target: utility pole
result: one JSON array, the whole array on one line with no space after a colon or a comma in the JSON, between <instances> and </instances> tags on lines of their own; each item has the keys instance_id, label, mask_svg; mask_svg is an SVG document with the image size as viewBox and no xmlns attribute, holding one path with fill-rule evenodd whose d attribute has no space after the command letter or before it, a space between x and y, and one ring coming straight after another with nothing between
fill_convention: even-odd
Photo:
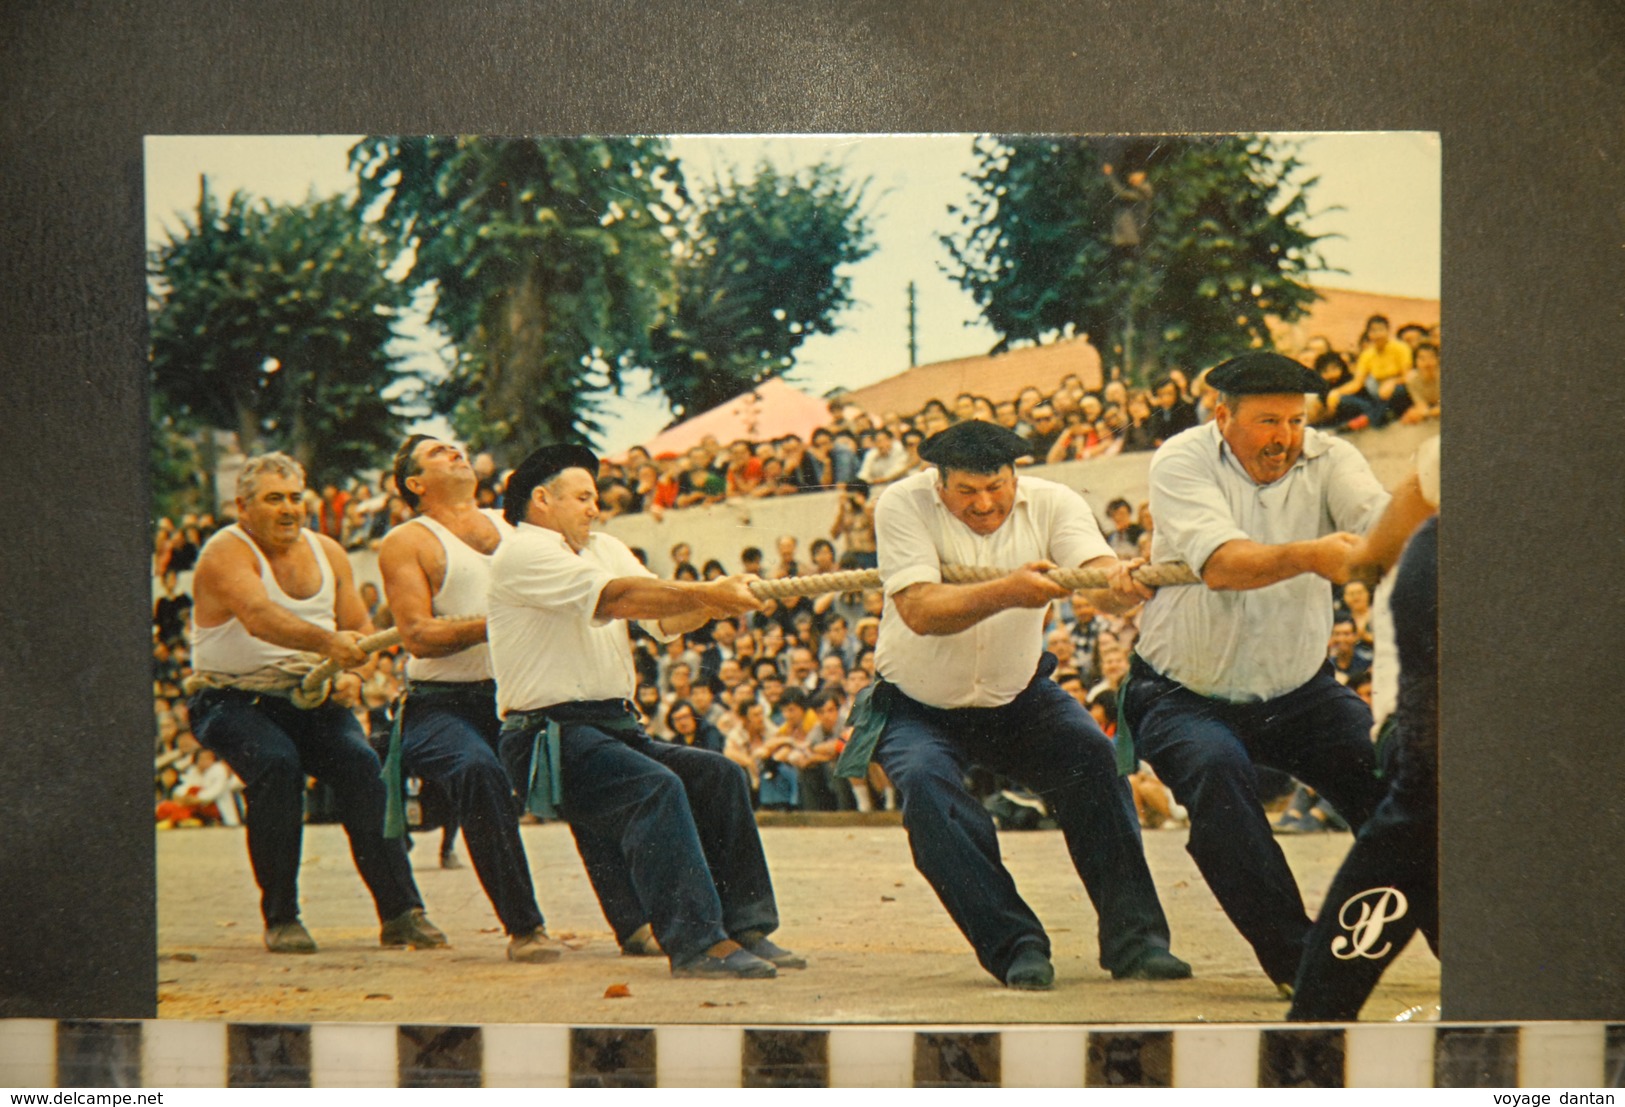
<instances>
[{"instance_id":1,"label":"utility pole","mask_svg":"<svg viewBox=\"0 0 1625 1107\"><path fill-rule=\"evenodd\" d=\"M915 282L911 280L907 286L908 304L907 313L909 368L917 367L917 323L916 290Z\"/></svg>"}]
</instances>

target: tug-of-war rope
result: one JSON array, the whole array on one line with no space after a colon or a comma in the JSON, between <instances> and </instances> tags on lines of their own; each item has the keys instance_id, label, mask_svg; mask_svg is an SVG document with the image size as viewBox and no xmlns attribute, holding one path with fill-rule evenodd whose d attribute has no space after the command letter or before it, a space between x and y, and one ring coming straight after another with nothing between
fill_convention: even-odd
<instances>
[{"instance_id":1,"label":"tug-of-war rope","mask_svg":"<svg viewBox=\"0 0 1625 1107\"><path fill-rule=\"evenodd\" d=\"M310 710L326 701L340 666L314 653L301 653L247 674L195 673L186 679L185 690L189 695L206 688L225 688L287 696L297 706ZM879 570L870 569L751 581L747 587L758 600L771 600L878 589L881 585ZM1134 579L1150 588L1201 583L1200 577L1182 562L1166 562L1142 566L1132 573ZM1067 590L1096 589L1109 585L1108 569L1056 568L1044 574ZM949 565L943 567L943 579L950 583L978 583L998 579L1016 570L1003 568ZM357 645L364 652L373 653L401 643L399 629L391 628L360 639Z\"/></svg>"}]
</instances>

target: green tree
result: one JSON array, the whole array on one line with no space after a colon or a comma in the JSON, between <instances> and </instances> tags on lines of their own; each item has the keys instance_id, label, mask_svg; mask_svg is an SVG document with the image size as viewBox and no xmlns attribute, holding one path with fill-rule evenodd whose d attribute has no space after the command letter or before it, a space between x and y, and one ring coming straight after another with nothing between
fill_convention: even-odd
<instances>
[{"instance_id":1,"label":"green tree","mask_svg":"<svg viewBox=\"0 0 1625 1107\"><path fill-rule=\"evenodd\" d=\"M239 191L220 207L203 180L196 217L149 255L151 366L154 392L174 426L235 429L244 452L283 448L302 462L314 481L338 478L378 462L399 438L402 419L385 395L404 378L388 348L407 293L385 275L392 256L383 237L359 221L341 196L282 207L255 202ZM155 439L171 429L168 422L154 425Z\"/></svg>"},{"instance_id":2,"label":"green tree","mask_svg":"<svg viewBox=\"0 0 1625 1107\"><path fill-rule=\"evenodd\" d=\"M349 156L360 180L361 204L400 245L416 250L408 284L435 286L431 319L456 346L456 363L432 401L471 445L506 455L546 442L588 439L599 429L593 417L606 393L620 390L622 370L651 361L650 335L670 305L673 293L673 224L683 199L681 174L659 138L526 139L370 136L356 145Z\"/></svg>"},{"instance_id":3,"label":"green tree","mask_svg":"<svg viewBox=\"0 0 1625 1107\"><path fill-rule=\"evenodd\" d=\"M941 237L953 263L945 269L972 295L1001 337L995 353L1014 342L1038 342L1075 334L1088 336L1108 366L1122 366L1129 379L1142 382L1169 366L1199 368L1270 341L1266 316L1291 323L1318 297L1306 277L1327 270L1304 226L1312 180L1297 181L1301 167L1290 147L1257 136L1126 141L1054 137L980 138L976 144L975 194L960 215L961 230ZM1135 171L1146 174L1138 199L1133 199L1128 181ZM1136 224L1136 233L1123 232L1125 216Z\"/></svg>"},{"instance_id":4,"label":"green tree","mask_svg":"<svg viewBox=\"0 0 1625 1107\"><path fill-rule=\"evenodd\" d=\"M850 185L837 167L821 164L787 175L764 161L746 183L727 176L699 194L687 220L676 260L677 303L667 322L654 337L653 377L678 419L697 414L793 367L795 350L809 335L834 333L838 314L851 304L850 279L843 269L868 257L874 250L868 219L862 208L867 181Z\"/></svg>"}]
</instances>

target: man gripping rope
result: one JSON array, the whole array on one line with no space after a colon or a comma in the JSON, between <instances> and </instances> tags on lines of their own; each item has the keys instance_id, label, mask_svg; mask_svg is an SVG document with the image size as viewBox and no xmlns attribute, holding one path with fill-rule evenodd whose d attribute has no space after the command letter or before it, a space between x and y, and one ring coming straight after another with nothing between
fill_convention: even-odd
<instances>
[{"instance_id":1,"label":"man gripping rope","mask_svg":"<svg viewBox=\"0 0 1625 1107\"><path fill-rule=\"evenodd\" d=\"M773 977L778 968L803 968L805 960L770 941L779 917L743 771L722 755L694 747L655 741L642 729L633 705L635 674L626 619L638 619L667 641L718 618L761 609L742 577L704 583L658 580L616 538L590 529L598 514L596 456L584 447L553 444L534 451L511 475L504 496L504 514L517 531L503 542L492 561L488 632L503 723L500 757L531 811L560 814L592 848L619 851L674 975L746 978Z\"/></svg>"},{"instance_id":2,"label":"man gripping rope","mask_svg":"<svg viewBox=\"0 0 1625 1107\"><path fill-rule=\"evenodd\" d=\"M1356 830L1369 817L1384 791L1374 772L1370 709L1334 676L1326 651L1333 620L1331 585L1347 579L1349 552L1382 513L1390 498L1354 446L1306 427L1306 394L1325 389L1318 375L1282 355L1258 350L1213 367L1206 380L1221 394L1214 421L1176 436L1160 448L1150 465L1150 503L1154 518L1153 561L1182 561L1200 573L1206 586L1164 588L1145 606L1129 679L1120 691L1119 743L1127 765L1137 750L1190 814L1188 850L1219 902L1283 994L1289 996L1310 925L1298 887L1269 825L1256 789L1255 762L1288 772L1322 794Z\"/></svg>"},{"instance_id":3,"label":"man gripping rope","mask_svg":"<svg viewBox=\"0 0 1625 1107\"><path fill-rule=\"evenodd\" d=\"M332 787L356 867L376 904L383 946L442 947L447 938L426 919L402 841L384 839L385 792L377 760L349 707L332 701L306 711L282 696L230 688L205 688L192 697L190 714L198 741L224 759L245 783L247 845L260 893L266 946L272 953L314 953L317 946L300 920L297 882L301 851L306 776L313 776ZM198 671L240 677L308 650L348 668L367 660L357 643L370 626L346 556L336 541L305 529L303 467L283 453L250 458L240 471L236 501L239 521L210 538L199 559L194 580L194 665ZM353 705L359 681L348 673L337 682Z\"/></svg>"},{"instance_id":4,"label":"man gripping rope","mask_svg":"<svg viewBox=\"0 0 1625 1107\"><path fill-rule=\"evenodd\" d=\"M390 833L403 833L398 816L400 784L407 775L435 781L450 793L476 874L508 936L508 959L534 963L558 959L562 946L547 936L518 829L519 807L497 753L500 724L485 621L490 560L512 529L500 512L478 508L476 498L479 479L462 447L419 433L408 438L394 457L393 473L400 496L420 514L390 531L379 548L379 562L387 599L410 658L406 664L407 692L385 767L386 780L395 791ZM624 949L642 953L644 944L634 936L645 921L617 851L598 856L578 840L592 883Z\"/></svg>"},{"instance_id":5,"label":"man gripping rope","mask_svg":"<svg viewBox=\"0 0 1625 1107\"><path fill-rule=\"evenodd\" d=\"M1043 990L1054 984L1048 936L1002 864L993 820L963 785L965 769L975 762L1035 790L1060 823L1074 865L1099 916L1100 964L1117 978L1176 979L1191 976L1190 966L1169 952L1169 929L1145 860L1134 804L1126 783L1117 776L1113 746L1083 707L1049 678L1056 660L1043 652L1042 627L1048 605L1071 594L1040 571L1057 565L1112 569L1112 589L1096 597L1110 611L1138 603L1150 593L1128 575L1140 562L1121 562L1112 554L1087 506L1075 492L1053 482L1015 475L1014 460L1032 451L1026 440L995 424L969 421L940 432L921 445L920 456L937 467L896 482L880 499L876 512L878 551L886 598L877 650L878 684L854 719L854 734L836 771L860 776L871 753L898 791L916 866L931 884L987 971L1013 989ZM971 566L1026 566L996 580L972 585L944 584L941 569L948 563Z\"/></svg>"}]
</instances>

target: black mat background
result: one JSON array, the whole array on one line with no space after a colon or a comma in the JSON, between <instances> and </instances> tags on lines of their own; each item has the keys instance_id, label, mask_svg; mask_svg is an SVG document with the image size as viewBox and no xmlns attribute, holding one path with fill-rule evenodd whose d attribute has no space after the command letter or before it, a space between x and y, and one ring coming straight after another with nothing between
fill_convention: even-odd
<instances>
[{"instance_id":1,"label":"black mat background","mask_svg":"<svg viewBox=\"0 0 1625 1107\"><path fill-rule=\"evenodd\" d=\"M155 1013L154 900L147 667L147 542L141 135L149 133L478 132L1437 130L1444 136L1444 303L1450 350L1443 636L1445 645L1445 1016L1456 1020L1625 1017L1620 859L1625 856L1625 741L1621 741L1621 420L1622 68L1625 10L1608 0L1555 3L1019 3L427 3L8 3L0 8L0 425L0 1015L136 1017Z\"/></svg>"}]
</instances>

